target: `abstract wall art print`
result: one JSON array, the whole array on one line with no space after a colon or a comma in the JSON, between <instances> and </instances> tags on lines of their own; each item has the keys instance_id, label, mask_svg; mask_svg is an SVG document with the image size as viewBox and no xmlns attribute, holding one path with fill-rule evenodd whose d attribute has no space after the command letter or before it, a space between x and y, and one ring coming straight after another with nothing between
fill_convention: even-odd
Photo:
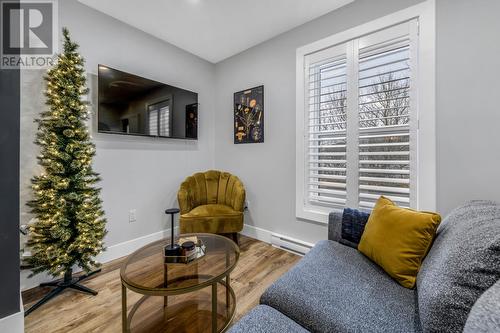
<instances>
[{"instance_id":1,"label":"abstract wall art print","mask_svg":"<svg viewBox=\"0 0 500 333\"><path fill-rule=\"evenodd\" d=\"M264 86L260 86L253 88L234 93L234 144L251 143L260 143L264 142Z\"/></svg>"}]
</instances>

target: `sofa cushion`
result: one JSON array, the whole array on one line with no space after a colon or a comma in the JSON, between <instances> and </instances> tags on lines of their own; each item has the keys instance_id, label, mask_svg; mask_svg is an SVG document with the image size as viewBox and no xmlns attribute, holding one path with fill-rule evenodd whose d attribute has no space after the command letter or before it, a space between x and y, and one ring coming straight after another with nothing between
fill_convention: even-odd
<instances>
[{"instance_id":1,"label":"sofa cushion","mask_svg":"<svg viewBox=\"0 0 500 333\"><path fill-rule=\"evenodd\" d=\"M235 210L229 206L218 204L199 205L187 213L181 215L180 219L181 221L180 225L181 233L203 232L208 233L229 233L241 231L243 226L243 213Z\"/></svg>"},{"instance_id":2,"label":"sofa cushion","mask_svg":"<svg viewBox=\"0 0 500 333\"><path fill-rule=\"evenodd\" d=\"M439 228L433 245L423 263L417 278L418 301L421 323L424 331L439 332L457 332L462 331L470 310L480 295L500 278L500 204L488 201L473 201L456 209L445 218Z\"/></svg>"},{"instance_id":3,"label":"sofa cushion","mask_svg":"<svg viewBox=\"0 0 500 333\"><path fill-rule=\"evenodd\" d=\"M399 207L391 200L382 195L377 201L375 206L371 213L358 246L358 250L379 265L391 276L404 287L411 288L415 287L416 277L425 256L430 248L441 220L440 214L420 211Z\"/></svg>"},{"instance_id":4,"label":"sofa cushion","mask_svg":"<svg viewBox=\"0 0 500 333\"><path fill-rule=\"evenodd\" d=\"M183 214L183 218L193 218L211 216L221 215L236 216L240 216L242 213L231 208L230 206L218 204L209 204L205 205L201 205L192 209L189 213Z\"/></svg>"},{"instance_id":5,"label":"sofa cushion","mask_svg":"<svg viewBox=\"0 0 500 333\"><path fill-rule=\"evenodd\" d=\"M402 287L393 280L379 267L356 250L334 241L325 240L317 243L299 263L268 288L261 298L261 303L275 308L307 329L316 332L411 332L418 331L418 320L416 320L415 291Z\"/></svg>"},{"instance_id":6,"label":"sofa cushion","mask_svg":"<svg viewBox=\"0 0 500 333\"><path fill-rule=\"evenodd\" d=\"M464 333L487 333L500 332L500 280L499 280L485 292L480 297L473 306L470 312L465 325Z\"/></svg>"},{"instance_id":7,"label":"sofa cushion","mask_svg":"<svg viewBox=\"0 0 500 333\"><path fill-rule=\"evenodd\" d=\"M342 214L341 233L341 237L338 241L342 244L355 248L357 248L365 228L365 226L369 218L370 214L356 209L345 208Z\"/></svg>"},{"instance_id":8,"label":"sofa cushion","mask_svg":"<svg viewBox=\"0 0 500 333\"><path fill-rule=\"evenodd\" d=\"M292 320L271 307L264 305L259 305L253 309L248 313L239 321L228 330L228 333L273 333L277 332L298 333L305 333L309 332Z\"/></svg>"}]
</instances>

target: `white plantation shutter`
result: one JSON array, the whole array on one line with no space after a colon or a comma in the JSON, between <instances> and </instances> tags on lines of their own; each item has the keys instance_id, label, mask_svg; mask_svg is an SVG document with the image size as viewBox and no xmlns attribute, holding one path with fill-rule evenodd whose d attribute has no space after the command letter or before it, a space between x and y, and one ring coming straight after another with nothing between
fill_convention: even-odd
<instances>
[{"instance_id":1,"label":"white plantation shutter","mask_svg":"<svg viewBox=\"0 0 500 333\"><path fill-rule=\"evenodd\" d=\"M410 144L414 139L411 135L410 126L412 120L410 98L410 94L412 87L412 52L410 35L411 23L407 23L388 30L383 31L361 39L360 44L358 63L358 73L359 157L358 184L359 188L358 203L360 208L372 208L380 195L384 195L404 207L411 207L410 192L415 185L411 180L411 174L417 172L413 167Z\"/></svg>"},{"instance_id":2,"label":"white plantation shutter","mask_svg":"<svg viewBox=\"0 0 500 333\"><path fill-rule=\"evenodd\" d=\"M150 109L149 112L148 120L149 130L149 135L153 135L154 136L158 135L158 110L156 109Z\"/></svg>"},{"instance_id":3,"label":"white plantation shutter","mask_svg":"<svg viewBox=\"0 0 500 333\"><path fill-rule=\"evenodd\" d=\"M309 113L307 133L308 137L308 200L313 203L324 204L334 204L345 205L346 201L346 92L346 61L345 56L310 65Z\"/></svg>"},{"instance_id":4,"label":"white plantation shutter","mask_svg":"<svg viewBox=\"0 0 500 333\"><path fill-rule=\"evenodd\" d=\"M154 104L148 106L148 110L149 114L148 117L149 135L158 136L162 136L169 137L171 134L171 122L170 105L169 99L161 102Z\"/></svg>"},{"instance_id":5,"label":"white plantation shutter","mask_svg":"<svg viewBox=\"0 0 500 333\"><path fill-rule=\"evenodd\" d=\"M169 107L168 105L163 107L159 109L160 115L160 136L170 136L170 112Z\"/></svg>"},{"instance_id":6,"label":"white plantation shutter","mask_svg":"<svg viewBox=\"0 0 500 333\"><path fill-rule=\"evenodd\" d=\"M416 207L415 196L417 174L416 157L417 109L413 98L415 94L416 38L417 21L413 20L330 48L306 55L304 59L305 68L304 95L306 113L304 117L304 208L327 211L333 207L342 208L349 206L370 210L380 195L387 196L403 207Z\"/></svg>"},{"instance_id":7,"label":"white plantation shutter","mask_svg":"<svg viewBox=\"0 0 500 333\"><path fill-rule=\"evenodd\" d=\"M307 200L309 204L328 206L345 206L347 194L346 181L346 127L347 111L346 107L347 75L347 65L345 51L345 47L341 47L321 54L317 54L309 59L308 68L308 75L307 104L309 112L306 121L307 127L305 131L307 138L306 145L307 149L306 182Z\"/></svg>"}]
</instances>

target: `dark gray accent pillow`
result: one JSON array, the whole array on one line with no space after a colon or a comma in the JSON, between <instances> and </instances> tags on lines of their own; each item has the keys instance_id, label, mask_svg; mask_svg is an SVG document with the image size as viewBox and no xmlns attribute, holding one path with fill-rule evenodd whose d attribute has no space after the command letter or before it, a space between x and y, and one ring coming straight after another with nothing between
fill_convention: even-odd
<instances>
[{"instance_id":1,"label":"dark gray accent pillow","mask_svg":"<svg viewBox=\"0 0 500 333\"><path fill-rule=\"evenodd\" d=\"M433 245L424 261L417 278L418 305L423 332L462 332L468 315L473 305L483 292L493 285L500 277L500 204L489 201L472 201L456 209L447 216L440 225Z\"/></svg>"},{"instance_id":2,"label":"dark gray accent pillow","mask_svg":"<svg viewBox=\"0 0 500 333\"><path fill-rule=\"evenodd\" d=\"M482 295L475 303L471 310L464 329L464 333L487 333L500 332L500 280L482 294Z\"/></svg>"},{"instance_id":3,"label":"dark gray accent pillow","mask_svg":"<svg viewBox=\"0 0 500 333\"><path fill-rule=\"evenodd\" d=\"M358 209L345 208L343 212L341 230L341 237L339 240L340 243L357 249L357 248L370 214L357 210Z\"/></svg>"}]
</instances>

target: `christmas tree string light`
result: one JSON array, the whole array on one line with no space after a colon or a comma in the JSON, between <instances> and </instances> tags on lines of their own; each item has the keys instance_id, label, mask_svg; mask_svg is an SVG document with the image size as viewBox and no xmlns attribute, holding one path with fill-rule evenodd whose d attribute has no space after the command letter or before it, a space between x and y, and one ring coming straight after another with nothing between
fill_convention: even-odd
<instances>
[{"instance_id":1,"label":"christmas tree string light","mask_svg":"<svg viewBox=\"0 0 500 333\"><path fill-rule=\"evenodd\" d=\"M45 272L55 277L64 276L64 280L49 284L62 290L69 288L95 293L76 283L82 279L72 278L72 267L79 266L86 272L90 272L100 265L93 259L104 250L103 239L106 233L104 212L102 208L102 202L99 197L100 189L96 185L101 179L92 167L92 160L96 151L86 126L89 115L86 102L82 100L82 96L87 94L84 60L77 52L78 45L71 40L68 30L63 28L64 50L58 57L56 64L49 70L44 78L47 84L45 92L47 108L37 120L38 126L35 143L40 146L39 164L43 169L43 173L32 178L33 199L28 204L36 218L34 223L30 224L27 245L32 255L27 261L32 268L32 275Z\"/></svg>"}]
</instances>

